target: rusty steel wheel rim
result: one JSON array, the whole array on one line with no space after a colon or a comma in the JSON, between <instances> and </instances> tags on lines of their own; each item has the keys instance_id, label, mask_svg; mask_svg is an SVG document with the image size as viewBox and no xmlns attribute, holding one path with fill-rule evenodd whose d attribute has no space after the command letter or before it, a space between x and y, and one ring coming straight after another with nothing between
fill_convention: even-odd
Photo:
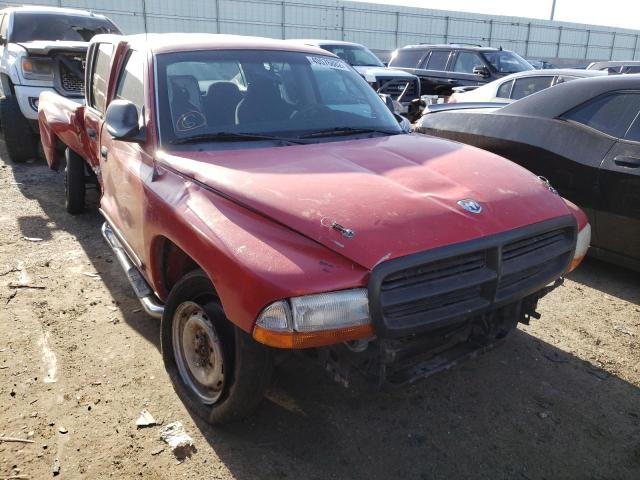
<instances>
[{"instance_id":1,"label":"rusty steel wheel rim","mask_svg":"<svg viewBox=\"0 0 640 480\"><path fill-rule=\"evenodd\" d=\"M174 314L172 326L172 341L175 361L181 378L184 383L200 402L209 405L215 404L222 394L225 383L223 349L219 338L214 327L203 308L195 302L188 301L180 304Z\"/></svg>"}]
</instances>

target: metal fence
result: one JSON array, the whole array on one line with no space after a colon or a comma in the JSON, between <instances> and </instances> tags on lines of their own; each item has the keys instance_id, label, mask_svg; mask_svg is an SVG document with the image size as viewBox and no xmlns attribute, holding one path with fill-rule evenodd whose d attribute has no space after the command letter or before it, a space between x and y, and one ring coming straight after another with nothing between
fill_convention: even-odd
<instances>
[{"instance_id":1,"label":"metal fence","mask_svg":"<svg viewBox=\"0 0 640 480\"><path fill-rule=\"evenodd\" d=\"M336 0L111 0L30 0L30 4L83 8L108 15L127 33L152 32L207 32L265 36L279 38L320 38L352 41L365 44L376 50L391 50L407 44L424 43L470 43L491 46L502 46L515 51L528 58L547 58L617 60L640 59L639 31L505 16L492 16L440 10L392 6ZM14 5L18 2L0 0L0 5Z\"/></svg>"}]
</instances>

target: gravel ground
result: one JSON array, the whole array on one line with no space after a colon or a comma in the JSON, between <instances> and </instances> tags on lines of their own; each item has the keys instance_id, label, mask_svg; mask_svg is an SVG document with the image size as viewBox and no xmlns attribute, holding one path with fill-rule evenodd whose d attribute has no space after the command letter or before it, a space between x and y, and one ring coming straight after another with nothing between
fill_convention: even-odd
<instances>
[{"instance_id":1,"label":"gravel ground","mask_svg":"<svg viewBox=\"0 0 640 480\"><path fill-rule=\"evenodd\" d=\"M191 416L173 392L159 353L159 323L145 316L99 233L100 219L95 209L73 218L63 210L63 178L39 162L15 165L0 160L0 435L31 439L34 443L0 443L0 478L52 478L54 465L59 462L59 478L98 478L345 479L640 479L640 274L588 260L557 290L541 301L542 319L520 327L502 347L410 388L383 393L361 387L345 389L327 379L319 367L294 357L278 368L272 389L254 417L225 428L211 428ZM144 407L163 424L180 420L194 440L198 451L180 463L159 438L160 426L136 430L135 421Z\"/></svg>"}]
</instances>

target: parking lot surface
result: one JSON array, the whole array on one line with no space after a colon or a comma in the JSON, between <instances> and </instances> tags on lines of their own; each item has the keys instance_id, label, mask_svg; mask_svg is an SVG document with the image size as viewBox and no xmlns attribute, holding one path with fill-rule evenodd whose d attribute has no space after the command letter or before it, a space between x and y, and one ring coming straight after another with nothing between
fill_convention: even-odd
<instances>
[{"instance_id":1,"label":"parking lot surface","mask_svg":"<svg viewBox=\"0 0 640 480\"><path fill-rule=\"evenodd\" d=\"M0 477L48 479L59 461L59 478L138 478L161 479L191 478L282 479L455 479L640 479L640 274L594 261L587 261L539 305L542 319L518 328L502 347L411 387L385 392L362 386L345 389L328 379L320 367L294 356L279 366L271 392L254 416L238 424L213 428L192 417L172 390L159 350L159 323L144 314L100 233L101 218L94 207L74 218L64 211L64 176L48 170L42 161L17 165L0 162L0 435L34 440L30 443L0 442ZM137 430L135 421L145 407L159 423L182 421L198 450L184 461L178 461L159 437L160 425Z\"/></svg>"}]
</instances>

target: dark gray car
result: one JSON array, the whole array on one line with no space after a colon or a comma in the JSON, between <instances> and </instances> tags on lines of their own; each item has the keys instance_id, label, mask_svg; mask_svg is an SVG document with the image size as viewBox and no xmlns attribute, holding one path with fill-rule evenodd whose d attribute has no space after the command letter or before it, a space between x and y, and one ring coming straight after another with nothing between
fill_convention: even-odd
<instances>
[{"instance_id":1,"label":"dark gray car","mask_svg":"<svg viewBox=\"0 0 640 480\"><path fill-rule=\"evenodd\" d=\"M403 70L416 75L421 79L421 95L427 95L450 96L454 87L471 86L479 86L513 73L535 69L528 62L514 52L497 48L454 44L442 45L428 45L420 44L406 46L395 51L389 63L389 67Z\"/></svg>"}]
</instances>

